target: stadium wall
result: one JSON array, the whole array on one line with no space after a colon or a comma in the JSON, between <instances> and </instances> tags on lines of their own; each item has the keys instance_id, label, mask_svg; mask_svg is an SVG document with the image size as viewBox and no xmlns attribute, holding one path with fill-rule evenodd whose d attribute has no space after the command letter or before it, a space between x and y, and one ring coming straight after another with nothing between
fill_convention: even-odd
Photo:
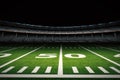
<instances>
[{"instance_id":1,"label":"stadium wall","mask_svg":"<svg viewBox=\"0 0 120 80\"><path fill-rule=\"evenodd\" d=\"M0 42L120 42L120 32L115 32L103 33L99 33L83 34L56 34L58 35L54 34L36 34L24 33L4 32L0 32Z\"/></svg>"}]
</instances>

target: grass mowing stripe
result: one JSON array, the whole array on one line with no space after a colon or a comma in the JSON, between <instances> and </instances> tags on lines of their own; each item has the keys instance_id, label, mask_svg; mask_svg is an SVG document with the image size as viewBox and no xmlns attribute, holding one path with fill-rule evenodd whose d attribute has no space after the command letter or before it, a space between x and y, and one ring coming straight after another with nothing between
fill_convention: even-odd
<instances>
[{"instance_id":1,"label":"grass mowing stripe","mask_svg":"<svg viewBox=\"0 0 120 80\"><path fill-rule=\"evenodd\" d=\"M29 54L34 52L38 50L40 47L38 48L33 50L23 55L12 60L0 66L0 68L2 68L7 65L13 62L26 56Z\"/></svg>"},{"instance_id":2,"label":"grass mowing stripe","mask_svg":"<svg viewBox=\"0 0 120 80\"><path fill-rule=\"evenodd\" d=\"M107 58L91 50L84 47L81 47L84 49L88 51L89 52L93 53L93 54L98 56L114 64L120 67L120 63L119 65L118 63Z\"/></svg>"},{"instance_id":3,"label":"grass mowing stripe","mask_svg":"<svg viewBox=\"0 0 120 80\"><path fill-rule=\"evenodd\" d=\"M60 47L60 51L59 60L58 71L58 75L61 76L63 75L63 65L62 52L62 44Z\"/></svg>"}]
</instances>

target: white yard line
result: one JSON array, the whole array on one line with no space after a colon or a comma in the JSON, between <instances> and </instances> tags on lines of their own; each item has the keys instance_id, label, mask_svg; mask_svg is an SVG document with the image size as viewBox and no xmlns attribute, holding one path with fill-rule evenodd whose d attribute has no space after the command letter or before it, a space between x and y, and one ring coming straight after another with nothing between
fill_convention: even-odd
<instances>
[{"instance_id":1,"label":"white yard line","mask_svg":"<svg viewBox=\"0 0 120 80\"><path fill-rule=\"evenodd\" d=\"M96 73L88 66L86 67L85 67L89 73Z\"/></svg>"},{"instance_id":2,"label":"white yard line","mask_svg":"<svg viewBox=\"0 0 120 80\"><path fill-rule=\"evenodd\" d=\"M98 74L84 74L78 75L80 74L76 75L78 74L74 75L75 74L68 75L68 74L60 76L59 75L49 74L0 74L0 78L120 78L120 75L115 75L109 74L111 75L107 74L108 75L103 74L99 75L101 74L96 75Z\"/></svg>"},{"instance_id":3,"label":"white yard line","mask_svg":"<svg viewBox=\"0 0 120 80\"><path fill-rule=\"evenodd\" d=\"M50 73L52 68L51 66L48 66L45 72L46 73Z\"/></svg>"},{"instance_id":4,"label":"white yard line","mask_svg":"<svg viewBox=\"0 0 120 80\"><path fill-rule=\"evenodd\" d=\"M6 50L0 51L0 53L3 52L5 52L17 49L18 48L10 48L12 49L8 49Z\"/></svg>"},{"instance_id":5,"label":"white yard line","mask_svg":"<svg viewBox=\"0 0 120 80\"><path fill-rule=\"evenodd\" d=\"M63 76L63 65L62 52L62 44L60 47L60 52L59 59L58 70L58 74L59 76Z\"/></svg>"},{"instance_id":6,"label":"white yard line","mask_svg":"<svg viewBox=\"0 0 120 80\"><path fill-rule=\"evenodd\" d=\"M89 52L93 53L93 54L98 56L114 64L120 67L120 64L107 58L91 50L84 47L81 47L84 49L88 51Z\"/></svg>"},{"instance_id":7,"label":"white yard line","mask_svg":"<svg viewBox=\"0 0 120 80\"><path fill-rule=\"evenodd\" d=\"M109 50L111 50L116 52L120 52L120 50L118 50L111 48L100 46Z\"/></svg>"},{"instance_id":8,"label":"white yard line","mask_svg":"<svg viewBox=\"0 0 120 80\"><path fill-rule=\"evenodd\" d=\"M109 73L106 69L100 66L98 68L104 73Z\"/></svg>"},{"instance_id":9,"label":"white yard line","mask_svg":"<svg viewBox=\"0 0 120 80\"><path fill-rule=\"evenodd\" d=\"M37 73L40 68L40 66L36 66L31 73Z\"/></svg>"},{"instance_id":10,"label":"white yard line","mask_svg":"<svg viewBox=\"0 0 120 80\"><path fill-rule=\"evenodd\" d=\"M28 67L29 66L25 66L21 68L17 73L23 73Z\"/></svg>"},{"instance_id":11,"label":"white yard line","mask_svg":"<svg viewBox=\"0 0 120 80\"><path fill-rule=\"evenodd\" d=\"M110 67L111 69L118 73L120 73L120 69L119 71L118 69L114 67Z\"/></svg>"},{"instance_id":12,"label":"white yard line","mask_svg":"<svg viewBox=\"0 0 120 80\"><path fill-rule=\"evenodd\" d=\"M79 73L78 69L76 69L78 68L74 66L72 67L73 73Z\"/></svg>"},{"instance_id":13,"label":"white yard line","mask_svg":"<svg viewBox=\"0 0 120 80\"><path fill-rule=\"evenodd\" d=\"M34 52L38 50L40 48L36 48L38 49L35 49L23 55L12 60L0 66L0 68L2 68L16 61L17 60L18 60L28 55L29 54Z\"/></svg>"},{"instance_id":14,"label":"white yard line","mask_svg":"<svg viewBox=\"0 0 120 80\"><path fill-rule=\"evenodd\" d=\"M13 69L15 67L13 66L12 66L8 68L3 71L2 72L2 73L6 73Z\"/></svg>"}]
</instances>

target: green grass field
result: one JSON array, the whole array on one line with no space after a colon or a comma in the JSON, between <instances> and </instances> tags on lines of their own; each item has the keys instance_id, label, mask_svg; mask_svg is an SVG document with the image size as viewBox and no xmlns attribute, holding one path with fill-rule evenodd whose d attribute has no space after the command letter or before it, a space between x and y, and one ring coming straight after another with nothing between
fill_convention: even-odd
<instances>
[{"instance_id":1,"label":"green grass field","mask_svg":"<svg viewBox=\"0 0 120 80\"><path fill-rule=\"evenodd\" d=\"M0 45L0 78L8 78L6 79L13 78L99 78L103 79L106 78L111 79L113 78L120 79L120 48L119 44L50 44L26 45L2 45L4 44Z\"/></svg>"}]
</instances>

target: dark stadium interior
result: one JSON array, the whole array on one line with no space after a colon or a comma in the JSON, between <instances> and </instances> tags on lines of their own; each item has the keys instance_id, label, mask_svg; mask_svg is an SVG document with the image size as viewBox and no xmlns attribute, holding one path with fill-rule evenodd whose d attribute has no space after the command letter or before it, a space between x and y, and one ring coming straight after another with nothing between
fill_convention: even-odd
<instances>
[{"instance_id":1,"label":"dark stadium interior","mask_svg":"<svg viewBox=\"0 0 120 80\"><path fill-rule=\"evenodd\" d=\"M107 1L108 0L104 1L85 1L75 2L71 1L67 2L57 1L52 2L50 1L45 2L39 1L41 2L25 1L14 1L14 3L10 1L5 2L1 2L0 9L0 20L10 21L24 23L33 24L49 26L76 26L81 25L92 24L108 22L113 21L120 20L119 3L118 1L118 3L114 1Z\"/></svg>"},{"instance_id":2,"label":"dark stadium interior","mask_svg":"<svg viewBox=\"0 0 120 80\"><path fill-rule=\"evenodd\" d=\"M106 1L82 2L75 3L73 2L69 3L65 2L59 2L51 4L52 2L51 3L41 2L30 2L32 1L27 2L23 1L24 2L16 2L12 3L7 2L7 3L1 5L0 20L0 42L120 42L120 19L119 4L117 4L117 2L110 1Z\"/></svg>"}]
</instances>

